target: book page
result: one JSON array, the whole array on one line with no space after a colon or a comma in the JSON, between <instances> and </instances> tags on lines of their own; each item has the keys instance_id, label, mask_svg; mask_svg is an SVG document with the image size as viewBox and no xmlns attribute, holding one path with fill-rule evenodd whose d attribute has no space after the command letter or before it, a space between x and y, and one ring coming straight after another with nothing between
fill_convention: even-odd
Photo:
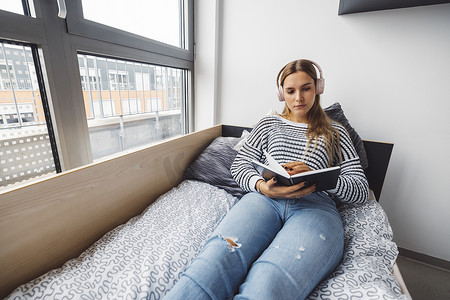
<instances>
[{"instance_id":1,"label":"book page","mask_svg":"<svg viewBox=\"0 0 450 300\"><path fill-rule=\"evenodd\" d=\"M263 152L267 159L269 167L281 175L285 176L285 177L289 178L290 176L286 170L285 170L268 152L264 151Z\"/></svg>"}]
</instances>

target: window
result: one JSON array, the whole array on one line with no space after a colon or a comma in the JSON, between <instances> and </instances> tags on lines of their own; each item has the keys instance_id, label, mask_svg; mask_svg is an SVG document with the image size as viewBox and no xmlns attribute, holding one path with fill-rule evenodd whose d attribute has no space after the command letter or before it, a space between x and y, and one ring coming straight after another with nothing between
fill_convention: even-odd
<instances>
[{"instance_id":1,"label":"window","mask_svg":"<svg viewBox=\"0 0 450 300\"><path fill-rule=\"evenodd\" d=\"M56 169L53 150L51 144L40 90L37 83L36 70L31 53L31 46L19 45L0 42L0 74L1 78L0 89L0 187L4 187L33 178L39 177L43 175L55 173Z\"/></svg>"},{"instance_id":2,"label":"window","mask_svg":"<svg viewBox=\"0 0 450 300\"><path fill-rule=\"evenodd\" d=\"M5 1L1 1L0 4L0 9L3 10L19 14L24 14L24 12L23 5L21 0L9 0Z\"/></svg>"},{"instance_id":3,"label":"window","mask_svg":"<svg viewBox=\"0 0 450 300\"><path fill-rule=\"evenodd\" d=\"M84 101L87 114L92 153L93 158L97 159L120 151L184 133L182 112L186 95L183 83L186 77L185 70L95 56L79 54L78 59L80 70ZM85 74L89 74L91 85L87 84L87 78Z\"/></svg>"},{"instance_id":4,"label":"window","mask_svg":"<svg viewBox=\"0 0 450 300\"><path fill-rule=\"evenodd\" d=\"M169 61L165 59L163 65L168 63L173 66L183 64L190 69L193 61L193 0L153 0L143 1L139 0L121 1L95 0L75 0L66 2L68 11L67 22L68 31L73 34L89 38L112 43L170 57Z\"/></svg>"},{"instance_id":5,"label":"window","mask_svg":"<svg viewBox=\"0 0 450 300\"><path fill-rule=\"evenodd\" d=\"M180 10L181 12L180 0L148 0L144 1L140 0L114 1L108 0L82 0L83 14L85 19L91 20L106 25L165 43L178 47L182 47L182 41L180 29L182 20Z\"/></svg>"},{"instance_id":6,"label":"window","mask_svg":"<svg viewBox=\"0 0 450 300\"><path fill-rule=\"evenodd\" d=\"M129 81L127 72L123 71L113 70L108 70L109 76L110 85L110 89L116 91L122 90L126 90L129 88L128 85L128 81Z\"/></svg>"},{"instance_id":7,"label":"window","mask_svg":"<svg viewBox=\"0 0 450 300\"><path fill-rule=\"evenodd\" d=\"M111 117L116 115L115 101L112 99L103 99L100 101L93 101L94 118L95 117Z\"/></svg>"},{"instance_id":8,"label":"window","mask_svg":"<svg viewBox=\"0 0 450 300\"><path fill-rule=\"evenodd\" d=\"M27 137L14 143L8 140L1 144L0 172L16 172L16 178L27 178L39 174L63 171L82 166L111 154L165 138L188 132L189 117L192 113L188 109L192 93L191 73L194 65L193 42L193 0L170 0L128 1L125 7L111 9L116 1L105 1L65 0L67 11L55 1L41 0L9 0L0 2L0 65L0 131L2 139L9 139L12 132L28 130L28 135L41 134L37 139ZM37 160L37 164L27 164L28 171L18 171L26 164L15 159L26 151L31 151L23 157ZM25 143L38 143L39 145L2 151L8 147ZM153 24L143 26L131 27L136 23ZM152 6L148 10L141 9L143 4ZM101 3L103 7L99 8L94 3ZM4 167L13 162L17 164Z\"/></svg>"},{"instance_id":9,"label":"window","mask_svg":"<svg viewBox=\"0 0 450 300\"><path fill-rule=\"evenodd\" d=\"M15 73L12 65L7 65L5 60L4 59L2 64L0 61L1 81L0 85L2 89L7 90L17 89L17 81L15 77Z\"/></svg>"}]
</instances>

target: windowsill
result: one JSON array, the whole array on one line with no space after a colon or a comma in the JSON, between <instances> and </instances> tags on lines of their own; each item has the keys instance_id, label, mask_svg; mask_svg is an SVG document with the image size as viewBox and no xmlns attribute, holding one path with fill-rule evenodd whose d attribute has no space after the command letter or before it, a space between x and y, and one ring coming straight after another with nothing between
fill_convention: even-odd
<instances>
[{"instance_id":1,"label":"windowsill","mask_svg":"<svg viewBox=\"0 0 450 300\"><path fill-rule=\"evenodd\" d=\"M145 113L130 115L123 115L123 123L138 121L152 118L156 118L156 116L160 117L176 115L181 114L181 109L175 110L161 111L157 112ZM112 117L109 117L96 119L92 119L88 120L88 126L89 128L93 127L97 127L111 125L120 123L121 116L116 116Z\"/></svg>"}]
</instances>

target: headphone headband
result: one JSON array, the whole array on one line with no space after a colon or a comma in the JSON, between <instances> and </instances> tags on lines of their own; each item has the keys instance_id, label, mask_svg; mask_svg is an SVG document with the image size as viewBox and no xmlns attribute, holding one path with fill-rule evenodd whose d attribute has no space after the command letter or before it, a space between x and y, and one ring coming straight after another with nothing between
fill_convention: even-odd
<instances>
[{"instance_id":1,"label":"headphone headband","mask_svg":"<svg viewBox=\"0 0 450 300\"><path fill-rule=\"evenodd\" d=\"M316 63L314 61L308 60L303 60L309 62L314 66L315 66L319 73L319 78L316 79L315 90L315 94L318 95L323 93L324 91L324 86L325 80L323 77L322 70L320 66ZM277 93L279 101L285 101L283 90L283 89L280 82L279 81L285 69L288 64L282 68L277 77Z\"/></svg>"}]
</instances>

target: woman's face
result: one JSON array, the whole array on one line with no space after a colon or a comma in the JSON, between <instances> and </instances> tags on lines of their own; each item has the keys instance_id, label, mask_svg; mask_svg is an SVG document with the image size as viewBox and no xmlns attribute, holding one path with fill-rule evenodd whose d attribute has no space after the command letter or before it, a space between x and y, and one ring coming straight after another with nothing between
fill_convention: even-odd
<instances>
[{"instance_id":1,"label":"woman's face","mask_svg":"<svg viewBox=\"0 0 450 300\"><path fill-rule=\"evenodd\" d=\"M302 123L308 123L307 114L312 107L314 103L315 97L315 86L313 78L306 73L302 71L298 71L287 76L284 81L283 87L283 91L285 99L286 104L290 111L289 119L292 121Z\"/></svg>"}]
</instances>

